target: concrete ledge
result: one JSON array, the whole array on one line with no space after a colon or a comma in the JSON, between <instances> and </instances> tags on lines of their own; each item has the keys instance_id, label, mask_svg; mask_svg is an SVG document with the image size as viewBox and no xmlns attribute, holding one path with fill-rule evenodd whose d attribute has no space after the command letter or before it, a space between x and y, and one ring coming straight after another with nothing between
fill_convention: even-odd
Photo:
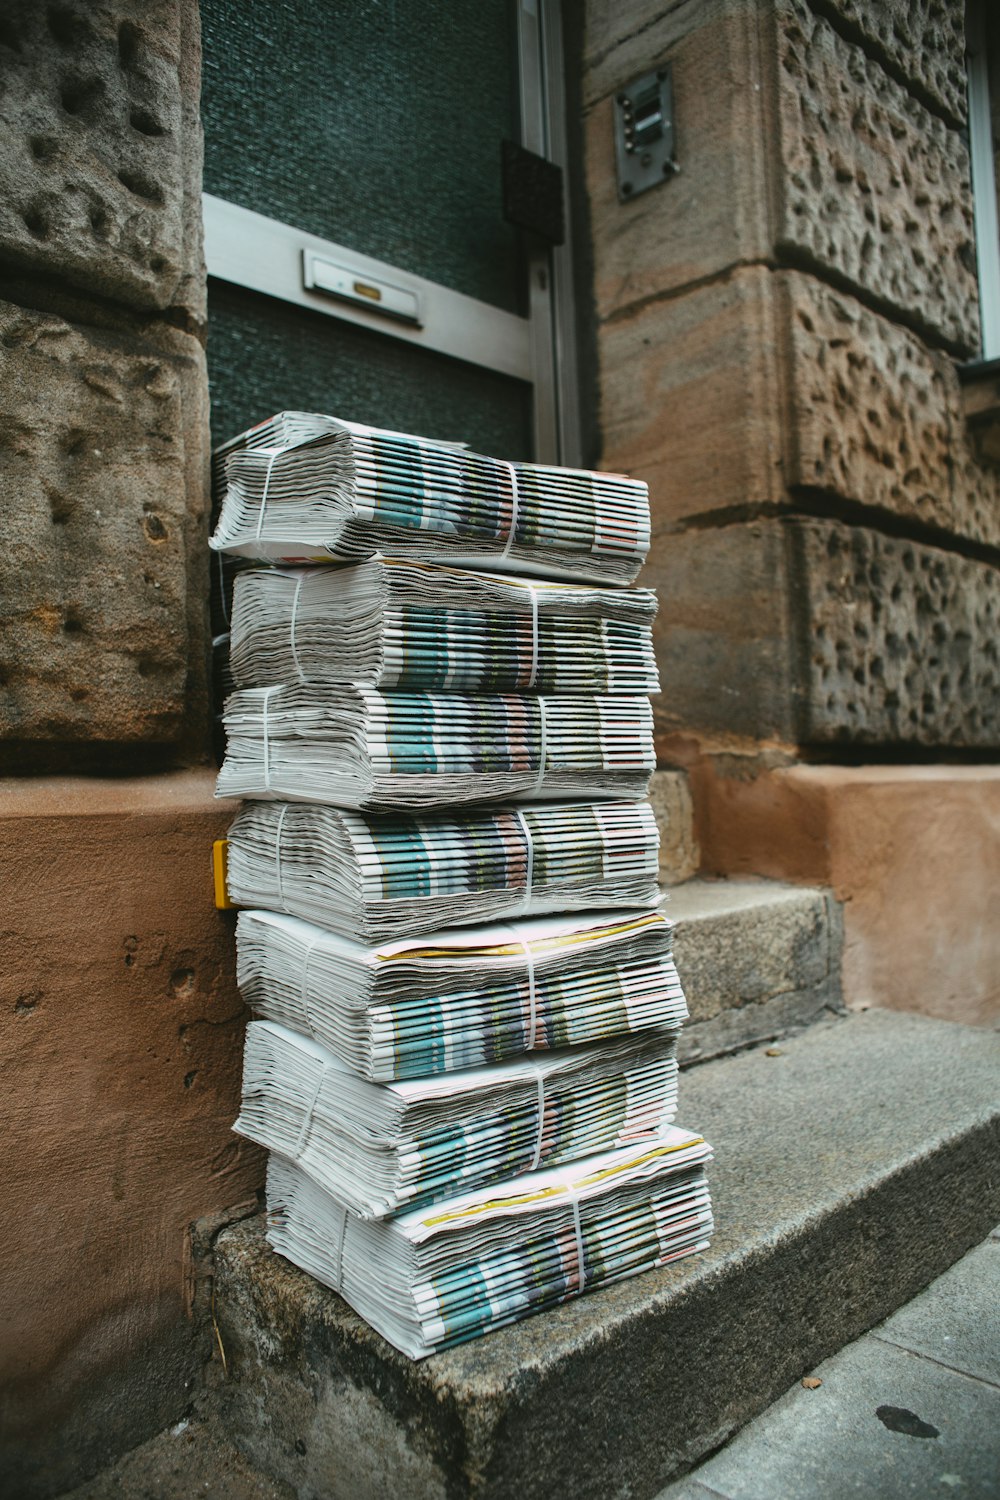
<instances>
[{"instance_id":1,"label":"concrete ledge","mask_svg":"<svg viewBox=\"0 0 1000 1500\"><path fill-rule=\"evenodd\" d=\"M681 1036L680 1056L682 1063L714 1057L774 1037L815 1021L828 1010L841 1009L840 966L842 931L839 906L825 891L755 879L693 880L671 892L667 912L677 924L674 953L692 1017Z\"/></svg>"},{"instance_id":2,"label":"concrete ledge","mask_svg":"<svg viewBox=\"0 0 1000 1500\"><path fill-rule=\"evenodd\" d=\"M1000 1037L917 1017L872 1012L812 1028L772 1057L760 1051L697 1068L684 1080L681 1121L703 1129L718 1151L712 1179L719 1229L710 1252L567 1304L557 1311L415 1365L393 1351L332 1295L269 1251L256 1219L225 1231L217 1241L216 1310L230 1378L216 1390L223 1421L253 1462L308 1494L340 1500L542 1497L647 1497L763 1408L798 1376L900 1305L988 1232L1000 1213L995 1163L1000 1124L996 1085Z\"/></svg>"}]
</instances>

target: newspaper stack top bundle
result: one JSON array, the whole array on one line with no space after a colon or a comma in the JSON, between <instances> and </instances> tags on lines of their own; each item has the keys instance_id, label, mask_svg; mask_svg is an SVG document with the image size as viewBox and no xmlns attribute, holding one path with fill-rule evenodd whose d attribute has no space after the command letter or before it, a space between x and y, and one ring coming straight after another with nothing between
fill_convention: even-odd
<instances>
[{"instance_id":1,"label":"newspaper stack top bundle","mask_svg":"<svg viewBox=\"0 0 1000 1500\"><path fill-rule=\"evenodd\" d=\"M268 1238L276 1249L334 1289L398 1348L415 1359L706 1246L712 1227L704 1140L676 1128L676 1039L687 1012L656 882L659 834L645 794L655 762L649 694L659 687L651 631L657 603L651 590L629 589L650 541L647 488L631 479L486 458L462 448L308 413L284 412L226 444L215 457L226 488L212 546L247 565L236 580L231 621L232 692L223 714L228 740L217 793L249 798L228 835L228 899L237 906L238 985L258 1019L248 1027L239 1131L268 1149Z\"/></svg>"},{"instance_id":2,"label":"newspaper stack top bundle","mask_svg":"<svg viewBox=\"0 0 1000 1500\"><path fill-rule=\"evenodd\" d=\"M225 468L226 486L212 548L243 556L279 563L356 562L378 553L418 560L622 584L633 581L648 551L650 534L647 486L628 477L488 458L455 446L311 413L283 412L232 440L218 454Z\"/></svg>"}]
</instances>

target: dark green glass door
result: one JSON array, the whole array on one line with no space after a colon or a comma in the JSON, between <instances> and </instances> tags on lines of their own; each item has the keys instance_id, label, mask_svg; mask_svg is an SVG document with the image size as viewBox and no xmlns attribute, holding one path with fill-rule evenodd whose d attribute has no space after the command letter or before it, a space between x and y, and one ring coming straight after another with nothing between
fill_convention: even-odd
<instances>
[{"instance_id":1,"label":"dark green glass door","mask_svg":"<svg viewBox=\"0 0 1000 1500\"><path fill-rule=\"evenodd\" d=\"M244 255L261 225L254 215L370 257L422 282L455 295L447 313L458 334L477 308L492 309L505 329L529 317L526 270L517 233L501 216L500 141L519 137L517 7L511 0L257 0L202 0L205 193L253 214L230 229ZM362 308L361 321L345 321L338 304L307 290L294 301L266 292L268 243L261 238L261 275L243 283L215 277L209 252L209 364L214 442L285 407L321 410L351 419L468 442L476 448L512 458L532 456L532 383L482 359L460 359L421 344L421 334Z\"/></svg>"}]
</instances>

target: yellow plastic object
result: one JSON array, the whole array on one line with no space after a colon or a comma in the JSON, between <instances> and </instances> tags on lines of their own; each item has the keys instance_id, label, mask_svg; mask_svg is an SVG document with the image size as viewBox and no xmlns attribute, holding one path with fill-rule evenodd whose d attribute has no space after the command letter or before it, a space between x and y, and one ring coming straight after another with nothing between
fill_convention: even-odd
<instances>
[{"instance_id":1,"label":"yellow plastic object","mask_svg":"<svg viewBox=\"0 0 1000 1500\"><path fill-rule=\"evenodd\" d=\"M213 842L212 856L215 902L216 907L221 910L233 909L234 903L229 899L228 890L228 839L220 839Z\"/></svg>"}]
</instances>

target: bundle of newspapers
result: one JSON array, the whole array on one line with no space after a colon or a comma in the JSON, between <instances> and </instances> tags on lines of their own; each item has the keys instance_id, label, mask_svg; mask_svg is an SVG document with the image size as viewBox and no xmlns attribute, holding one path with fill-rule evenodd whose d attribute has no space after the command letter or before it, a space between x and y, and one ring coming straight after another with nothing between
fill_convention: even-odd
<instances>
[{"instance_id":1,"label":"bundle of newspapers","mask_svg":"<svg viewBox=\"0 0 1000 1500\"><path fill-rule=\"evenodd\" d=\"M646 697L531 696L524 694L405 693L345 683L319 686L300 684L238 690L227 701L224 714L228 750L218 780L219 795L330 803L347 808L429 807L512 798L577 797L642 797L655 764L650 703Z\"/></svg>"},{"instance_id":2,"label":"bundle of newspapers","mask_svg":"<svg viewBox=\"0 0 1000 1500\"><path fill-rule=\"evenodd\" d=\"M614 583L633 582L649 547L650 525L647 486L627 477L489 458L451 445L309 413L285 411L232 440L219 452L217 464L225 470L225 488L212 548L243 556L281 563L354 562L379 553L402 558Z\"/></svg>"},{"instance_id":3,"label":"bundle of newspapers","mask_svg":"<svg viewBox=\"0 0 1000 1500\"><path fill-rule=\"evenodd\" d=\"M349 567L300 569L256 568L236 579L231 622L231 672L237 687L265 687L289 683L369 685L385 689L487 693L642 695L659 691L652 637L656 595L646 589L620 590L500 576L379 557Z\"/></svg>"},{"instance_id":4,"label":"bundle of newspapers","mask_svg":"<svg viewBox=\"0 0 1000 1500\"><path fill-rule=\"evenodd\" d=\"M233 823L228 839L228 886L234 904L289 913L365 943L531 913L656 905L659 833L649 803L546 803L526 807L374 816L318 805L258 801L246 804Z\"/></svg>"},{"instance_id":5,"label":"bundle of newspapers","mask_svg":"<svg viewBox=\"0 0 1000 1500\"><path fill-rule=\"evenodd\" d=\"M255 1021L247 1032L242 1110L234 1128L261 1145L293 1161L351 1211L362 1218L383 1218L409 1205L437 1201L488 1182L660 1136L675 1114L677 1069L673 1040L656 1033L610 1041L606 1045L568 1047L539 1058L521 1055L505 1063L380 1085L359 1077L333 1053L299 1032L269 1021Z\"/></svg>"},{"instance_id":6,"label":"bundle of newspapers","mask_svg":"<svg viewBox=\"0 0 1000 1500\"><path fill-rule=\"evenodd\" d=\"M237 982L256 1018L247 1029L242 1107L235 1129L268 1149L268 1237L274 1248L339 1294L397 1348L417 1359L621 1278L704 1249L712 1230L704 1140L677 1128L677 1034L688 1013L657 886L659 830L645 795L655 762L649 693L657 691L652 591L629 588L650 540L647 489L634 480L485 458L459 447L306 413L284 412L224 445L214 462L223 493L213 546L239 568L229 617L233 690L224 707L227 747L217 793L248 799L229 830L227 888L237 916Z\"/></svg>"},{"instance_id":7,"label":"bundle of newspapers","mask_svg":"<svg viewBox=\"0 0 1000 1500\"><path fill-rule=\"evenodd\" d=\"M292 917L266 911L243 911L238 918L238 984L255 1014L313 1037L360 1077L380 1081L426 1077L492 1063L529 1052L577 1046L613 1037L677 1031L688 1013L671 954L672 927L659 910L535 918L434 933L432 939L408 938L368 947Z\"/></svg>"},{"instance_id":8,"label":"bundle of newspapers","mask_svg":"<svg viewBox=\"0 0 1000 1500\"><path fill-rule=\"evenodd\" d=\"M268 1169L269 1241L278 1251L336 1291L393 1345L416 1359L542 1311L580 1293L668 1263L707 1246L713 1225L705 1169L712 1152L701 1136L669 1127L659 1138L530 1173L383 1219L366 1219L356 1215L301 1167L273 1154Z\"/></svg>"}]
</instances>

